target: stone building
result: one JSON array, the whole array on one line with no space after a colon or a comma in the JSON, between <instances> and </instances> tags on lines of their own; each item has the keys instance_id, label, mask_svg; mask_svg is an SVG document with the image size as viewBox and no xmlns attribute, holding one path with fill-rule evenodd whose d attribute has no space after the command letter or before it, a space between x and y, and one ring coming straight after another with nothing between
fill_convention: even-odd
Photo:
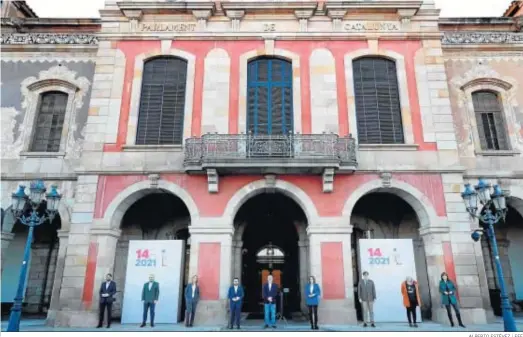
<instances>
[{"instance_id":1,"label":"stone building","mask_svg":"<svg viewBox=\"0 0 523 337\"><path fill-rule=\"evenodd\" d=\"M367 2L311 1L252 2L238 1L123 1L106 1L99 20L40 19L21 1L2 8L2 170L2 283L13 288L24 228L9 216L10 194L19 183L42 177L47 184L57 183L64 196L59 220L35 241L26 297L27 312L47 311L48 324L67 326L96 325L98 286L106 273L113 273L120 289L115 310L120 313L129 240L179 239L186 241L185 280L199 274L202 297L196 324L224 324L226 292L233 276L240 277L248 291L244 311L258 312L259 284L270 268L289 290L287 310L296 313L305 310L300 292L309 275L314 275L324 290L320 308L322 323L355 324L360 310L354 290L359 278L358 238L413 238L424 318L445 322L437 288L442 270L457 281L465 323L484 323L493 317L490 295L497 287L486 243L473 243L469 234L476 226L466 213L460 194L464 182L483 176L511 191L509 217L498 234L503 243L502 257L512 300L523 299L521 251L522 229L523 196L517 167L520 156L519 108L523 38L519 2L515 2L503 17L487 19L442 19L432 0L372 1ZM272 269L260 262L268 250L276 251L283 263Z\"/></svg>"}]
</instances>

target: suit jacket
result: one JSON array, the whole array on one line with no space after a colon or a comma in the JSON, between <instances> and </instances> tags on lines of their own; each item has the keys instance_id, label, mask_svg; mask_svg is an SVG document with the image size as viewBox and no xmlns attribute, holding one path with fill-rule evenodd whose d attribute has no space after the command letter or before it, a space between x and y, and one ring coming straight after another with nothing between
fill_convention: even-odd
<instances>
[{"instance_id":1,"label":"suit jacket","mask_svg":"<svg viewBox=\"0 0 523 337\"><path fill-rule=\"evenodd\" d=\"M230 304L236 303L237 304L241 305L243 300L244 295L244 291L242 286L240 285L238 285L237 293L236 291L235 293L234 286L231 286L228 291L228 297ZM231 300L235 297L239 297L240 299L237 301L235 302Z\"/></svg>"},{"instance_id":2,"label":"suit jacket","mask_svg":"<svg viewBox=\"0 0 523 337\"><path fill-rule=\"evenodd\" d=\"M115 282L111 280L108 287L107 286L107 282L105 281L101 284L99 292L100 298L100 303L111 303L115 300L113 296L115 295L116 291L116 284ZM106 294L106 293L110 295L107 297L103 297L102 294Z\"/></svg>"},{"instance_id":3,"label":"suit jacket","mask_svg":"<svg viewBox=\"0 0 523 337\"><path fill-rule=\"evenodd\" d=\"M266 303L276 304L276 299L278 295L279 288L277 284L273 283L272 282L271 289L269 292L268 283L265 283L263 286L262 293L265 304ZM268 297L272 297L272 302L270 302L268 301Z\"/></svg>"},{"instance_id":4,"label":"suit jacket","mask_svg":"<svg viewBox=\"0 0 523 337\"><path fill-rule=\"evenodd\" d=\"M373 281L369 279L365 280L367 281L361 279L358 285L358 296L360 300L366 302L375 301L376 299L376 294L375 285Z\"/></svg>"},{"instance_id":5,"label":"suit jacket","mask_svg":"<svg viewBox=\"0 0 523 337\"><path fill-rule=\"evenodd\" d=\"M149 291L149 282L146 282L143 287L142 292L142 300L146 303L151 303L155 301L158 301L159 297L159 283L155 281L154 280L151 288Z\"/></svg>"},{"instance_id":6,"label":"suit jacket","mask_svg":"<svg viewBox=\"0 0 523 337\"><path fill-rule=\"evenodd\" d=\"M320 286L316 283L313 284L313 297L309 297L311 294L310 288L311 284L307 283L305 286L304 291L305 301L307 306L317 306L319 303L319 298L321 294Z\"/></svg>"},{"instance_id":7,"label":"suit jacket","mask_svg":"<svg viewBox=\"0 0 523 337\"><path fill-rule=\"evenodd\" d=\"M192 283L191 283L187 285L185 289L185 297L186 303L191 302L196 303L198 302L200 297L200 292L199 287L200 286L196 285L194 296L194 299L192 296Z\"/></svg>"}]
</instances>

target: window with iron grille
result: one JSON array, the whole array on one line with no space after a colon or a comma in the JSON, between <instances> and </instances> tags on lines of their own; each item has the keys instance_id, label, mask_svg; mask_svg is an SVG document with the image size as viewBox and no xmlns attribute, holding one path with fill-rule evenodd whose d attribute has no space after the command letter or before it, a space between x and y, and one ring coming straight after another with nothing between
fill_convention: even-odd
<instances>
[{"instance_id":1,"label":"window with iron grille","mask_svg":"<svg viewBox=\"0 0 523 337\"><path fill-rule=\"evenodd\" d=\"M137 145L180 145L183 143L184 117L187 73L187 61L174 57L159 57L145 62L144 66L138 120L136 142Z\"/></svg>"},{"instance_id":2,"label":"window with iron grille","mask_svg":"<svg viewBox=\"0 0 523 337\"><path fill-rule=\"evenodd\" d=\"M60 149L60 145L68 98L68 94L56 91L44 92L40 95L35 126L32 143L31 144L30 151L37 152L58 152Z\"/></svg>"},{"instance_id":3,"label":"window with iron grille","mask_svg":"<svg viewBox=\"0 0 523 337\"><path fill-rule=\"evenodd\" d=\"M374 57L364 57L353 61L353 68L356 114L357 119L358 141L362 144L404 144L404 138L398 82L395 62L384 58Z\"/></svg>"},{"instance_id":4,"label":"window with iron grille","mask_svg":"<svg viewBox=\"0 0 523 337\"><path fill-rule=\"evenodd\" d=\"M292 99L293 95L292 80L292 63L285 60L274 58L259 58L249 62L248 66L247 105L247 130L253 134L274 135L278 135L287 134L293 131L293 108Z\"/></svg>"},{"instance_id":5,"label":"window with iron grille","mask_svg":"<svg viewBox=\"0 0 523 337\"><path fill-rule=\"evenodd\" d=\"M477 91L472 94L473 104L481 147L482 150L508 150L509 148L501 104L498 96L496 93L489 91Z\"/></svg>"}]
</instances>

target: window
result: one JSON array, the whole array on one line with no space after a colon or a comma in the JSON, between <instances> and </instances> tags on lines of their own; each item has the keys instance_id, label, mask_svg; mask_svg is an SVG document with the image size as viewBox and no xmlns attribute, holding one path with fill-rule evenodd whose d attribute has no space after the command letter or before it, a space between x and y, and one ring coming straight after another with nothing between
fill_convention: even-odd
<instances>
[{"instance_id":1,"label":"window","mask_svg":"<svg viewBox=\"0 0 523 337\"><path fill-rule=\"evenodd\" d=\"M396 66L395 62L384 58L372 57L364 57L353 61L353 68L355 101L358 136L358 140L360 144L404 144L404 139L398 83Z\"/></svg>"},{"instance_id":2,"label":"window","mask_svg":"<svg viewBox=\"0 0 523 337\"><path fill-rule=\"evenodd\" d=\"M274 135L278 135L287 134L293 131L293 111L292 100L293 96L292 87L292 66L291 62L285 60L274 58L259 58L248 63L247 90L247 130L253 134Z\"/></svg>"},{"instance_id":3,"label":"window","mask_svg":"<svg viewBox=\"0 0 523 337\"><path fill-rule=\"evenodd\" d=\"M144 65L141 94L139 109L136 142L137 145L181 145L183 141L184 115L185 103L187 68L187 62L183 59L172 57L161 57L147 61Z\"/></svg>"},{"instance_id":4,"label":"window","mask_svg":"<svg viewBox=\"0 0 523 337\"><path fill-rule=\"evenodd\" d=\"M56 91L42 93L40 96L36 122L31 148L31 152L58 152L60 149L60 145L65 117L68 98L68 95L64 93Z\"/></svg>"},{"instance_id":5,"label":"window","mask_svg":"<svg viewBox=\"0 0 523 337\"><path fill-rule=\"evenodd\" d=\"M489 91L477 91L472 94L473 104L478 130L479 137L482 150L508 150L509 148L506 135L504 119L503 119L501 106L498 95L496 93Z\"/></svg>"}]
</instances>

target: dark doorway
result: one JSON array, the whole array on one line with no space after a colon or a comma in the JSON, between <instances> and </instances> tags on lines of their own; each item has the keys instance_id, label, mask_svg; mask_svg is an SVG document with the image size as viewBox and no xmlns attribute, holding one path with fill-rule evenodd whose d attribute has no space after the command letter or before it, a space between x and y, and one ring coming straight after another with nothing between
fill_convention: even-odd
<instances>
[{"instance_id":1,"label":"dark doorway","mask_svg":"<svg viewBox=\"0 0 523 337\"><path fill-rule=\"evenodd\" d=\"M299 240L296 223L305 222L305 215L299 206L291 199L282 194L276 193L265 193L254 197L245 203L240 210L236 218L236 223L245 223L246 227L242 239L243 243L242 262L242 282L246 292L243 311L251 314L247 318L261 318L263 314L262 286L270 272L273 276L275 281L284 292L283 299L283 312L285 316L291 317L291 313L300 311L300 302L301 298L300 283L298 240ZM277 303L278 313L281 313L280 298Z\"/></svg>"}]
</instances>

